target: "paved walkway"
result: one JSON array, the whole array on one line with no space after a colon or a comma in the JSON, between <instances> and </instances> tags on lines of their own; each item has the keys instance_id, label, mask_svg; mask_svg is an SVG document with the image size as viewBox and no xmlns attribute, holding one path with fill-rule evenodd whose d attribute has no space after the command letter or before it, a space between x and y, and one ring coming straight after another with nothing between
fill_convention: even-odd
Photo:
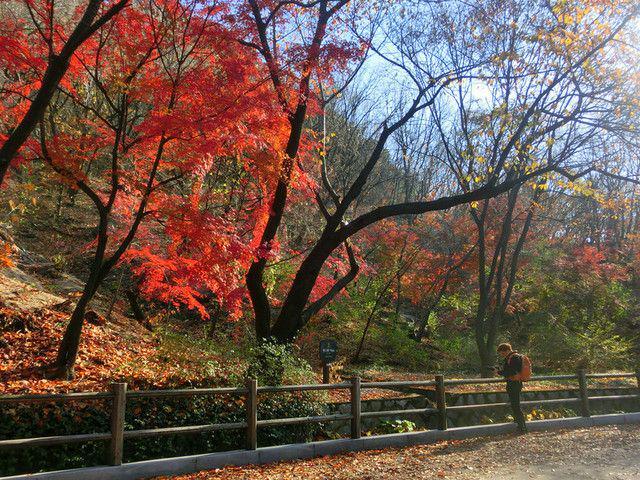
<instances>
[{"instance_id":1,"label":"paved walkway","mask_svg":"<svg viewBox=\"0 0 640 480\"><path fill-rule=\"evenodd\" d=\"M446 478L460 480L587 480L640 480L640 425L625 425L573 430L538 432L522 436L511 435L500 438L482 438L460 441L441 442L437 444L398 449L353 453L294 462L284 462L267 466L233 467L173 478L183 480L203 479L212 480L356 480L405 480Z\"/></svg>"},{"instance_id":2,"label":"paved walkway","mask_svg":"<svg viewBox=\"0 0 640 480\"><path fill-rule=\"evenodd\" d=\"M603 427L571 431L537 433L520 440L499 440L490 442L480 447L472 457L478 468L477 475L466 472L451 475L452 478L485 480L494 479L526 480L530 479L543 480L606 480L640 480L640 426ZM494 459L490 465L481 464L482 454ZM512 459L516 465L505 465Z\"/></svg>"}]
</instances>

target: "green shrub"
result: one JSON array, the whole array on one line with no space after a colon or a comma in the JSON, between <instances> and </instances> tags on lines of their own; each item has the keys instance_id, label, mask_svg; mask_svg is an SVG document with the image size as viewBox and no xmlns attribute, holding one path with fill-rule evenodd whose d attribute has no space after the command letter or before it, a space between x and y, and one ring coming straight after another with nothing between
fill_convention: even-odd
<instances>
[{"instance_id":1,"label":"green shrub","mask_svg":"<svg viewBox=\"0 0 640 480\"><path fill-rule=\"evenodd\" d=\"M293 347L274 343L265 343L251 349L249 365L246 374L246 378L255 378L260 385L306 384L315 383L315 377L309 364L298 356L293 353ZM260 394L258 405L258 419L290 418L326 415L328 410L326 404L326 394L317 392L294 392L290 393L270 393ZM309 441L322 432L322 425L314 423L305 424L269 427L260 428L258 432L258 443L262 446L290 443L299 443Z\"/></svg>"},{"instance_id":2,"label":"green shrub","mask_svg":"<svg viewBox=\"0 0 640 480\"><path fill-rule=\"evenodd\" d=\"M379 434L408 433L416 430L416 424L408 420L402 420L396 419L394 420L388 420L380 422L378 426L374 429L374 433Z\"/></svg>"},{"instance_id":3,"label":"green shrub","mask_svg":"<svg viewBox=\"0 0 640 480\"><path fill-rule=\"evenodd\" d=\"M260 385L281 385L285 383L290 384L311 383L315 381L313 372L309 364L305 360L294 354L293 350L293 346L269 342L265 342L250 349L248 366L245 373L245 378L254 378L258 381Z\"/></svg>"},{"instance_id":4,"label":"green shrub","mask_svg":"<svg viewBox=\"0 0 640 480\"><path fill-rule=\"evenodd\" d=\"M0 439L7 439L110 432L110 400L24 405L0 405ZM125 420L125 430L136 430L209 424L242 422L245 418L244 395L224 395L211 396L136 398L128 399ZM0 476L42 471L84 467L104 464L106 441L50 447L31 447L5 451L0 458ZM124 455L125 462L239 449L244 447L245 431L241 429L195 434L185 434L125 440ZM258 379L260 385L312 383L314 379L310 366L297 357L290 348L279 345L266 344L252 350L247 375ZM326 415L326 402L323 394L311 392L259 394L258 419L266 419ZM306 442L311 440L321 432L322 426L317 423L259 428L258 446Z\"/></svg>"},{"instance_id":5,"label":"green shrub","mask_svg":"<svg viewBox=\"0 0 640 480\"><path fill-rule=\"evenodd\" d=\"M84 401L61 404L25 405L0 410L0 439L110 432L110 401ZM241 397L218 396L210 397L128 399L125 420L125 430L132 430L244 421L244 401ZM32 447L8 450L6 455L0 456L0 475L7 475L47 470L74 468L104 464L106 457L106 441L50 447ZM245 432L230 430L203 434L178 435L126 440L124 446L124 461L128 462L156 458L186 455L242 448Z\"/></svg>"},{"instance_id":6,"label":"green shrub","mask_svg":"<svg viewBox=\"0 0 640 480\"><path fill-rule=\"evenodd\" d=\"M14 405L8 404L0 405L0 439L9 439L109 432L109 418L107 401L86 401L68 405L55 403ZM32 472L47 469L75 468L104 462L105 455L104 441L80 444L49 447L29 447L4 450L0 456L0 476Z\"/></svg>"},{"instance_id":7,"label":"green shrub","mask_svg":"<svg viewBox=\"0 0 640 480\"><path fill-rule=\"evenodd\" d=\"M432 364L430 353L425 346L417 342L411 336L411 331L408 324L399 322L395 323L388 321L382 321L372 324L365 341L364 347L357 363L377 371L391 370L416 371L423 371L429 368ZM354 346L353 351L355 350L354 336L359 341L363 331L344 333L342 343L348 345L353 342Z\"/></svg>"}]
</instances>

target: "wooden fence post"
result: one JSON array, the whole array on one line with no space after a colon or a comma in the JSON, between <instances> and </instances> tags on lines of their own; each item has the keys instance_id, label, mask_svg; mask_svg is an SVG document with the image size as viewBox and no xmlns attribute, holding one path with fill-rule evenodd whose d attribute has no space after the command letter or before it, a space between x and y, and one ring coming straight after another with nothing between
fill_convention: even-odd
<instances>
[{"instance_id":1,"label":"wooden fence post","mask_svg":"<svg viewBox=\"0 0 640 480\"><path fill-rule=\"evenodd\" d=\"M246 383L247 392L246 403L246 417L247 429L246 448L249 450L253 450L257 449L257 391L258 383L256 379L249 379Z\"/></svg>"},{"instance_id":2,"label":"wooden fence post","mask_svg":"<svg viewBox=\"0 0 640 480\"><path fill-rule=\"evenodd\" d=\"M361 438L361 381L360 377L353 377L351 383L352 383L351 390L351 413L352 417L351 422L351 439L357 439Z\"/></svg>"},{"instance_id":3,"label":"wooden fence post","mask_svg":"<svg viewBox=\"0 0 640 480\"><path fill-rule=\"evenodd\" d=\"M125 421L127 383L111 383L111 389L114 395L111 412L111 439L109 445L107 464L116 466L122 464L123 456L124 425Z\"/></svg>"},{"instance_id":4,"label":"wooden fence post","mask_svg":"<svg viewBox=\"0 0 640 480\"><path fill-rule=\"evenodd\" d=\"M444 380L444 375L435 375L436 387L436 402L438 413L438 430L447 430L447 424L446 401L446 394Z\"/></svg>"},{"instance_id":5,"label":"wooden fence post","mask_svg":"<svg viewBox=\"0 0 640 480\"><path fill-rule=\"evenodd\" d=\"M579 385L580 393L580 399L581 415L584 417L590 417L590 413L588 391L588 386L586 374L586 369L579 369L577 373Z\"/></svg>"}]
</instances>

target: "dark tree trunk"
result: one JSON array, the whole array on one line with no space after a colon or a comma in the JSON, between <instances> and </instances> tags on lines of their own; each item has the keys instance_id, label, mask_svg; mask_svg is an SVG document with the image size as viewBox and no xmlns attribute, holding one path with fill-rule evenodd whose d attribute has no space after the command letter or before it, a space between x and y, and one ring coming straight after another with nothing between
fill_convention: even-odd
<instances>
[{"instance_id":1,"label":"dark tree trunk","mask_svg":"<svg viewBox=\"0 0 640 480\"><path fill-rule=\"evenodd\" d=\"M430 308L425 311L423 315L423 319L420 324L418 329L414 335L415 340L419 341L425 338L429 338L430 334L430 330L428 321L432 312Z\"/></svg>"},{"instance_id":2,"label":"dark tree trunk","mask_svg":"<svg viewBox=\"0 0 640 480\"><path fill-rule=\"evenodd\" d=\"M150 331L154 330L153 329L146 316L139 303L139 298L137 293L134 289L126 289L126 294L134 319L145 328Z\"/></svg>"},{"instance_id":3,"label":"dark tree trunk","mask_svg":"<svg viewBox=\"0 0 640 480\"><path fill-rule=\"evenodd\" d=\"M484 342L478 342L478 346L480 361L480 373L483 378L489 378L494 376L494 372L493 368L495 365L496 352L496 348L493 343L489 344Z\"/></svg>"},{"instance_id":4,"label":"dark tree trunk","mask_svg":"<svg viewBox=\"0 0 640 480\"><path fill-rule=\"evenodd\" d=\"M292 172L294 162L299 148L306 112L306 104L300 104L290 119L291 128L282 167L281 177L278 182L271 206L269 218L261 237L260 248L268 251L272 242L275 238L283 216L287 200L290 176ZM262 257L254 260L249 269L245 278L247 287L254 311L254 318L256 335L258 339L262 340L271 336L271 306L263 282L264 271L266 266L266 259Z\"/></svg>"},{"instance_id":5,"label":"dark tree trunk","mask_svg":"<svg viewBox=\"0 0 640 480\"><path fill-rule=\"evenodd\" d=\"M78 352L81 335L87 308L97 290L98 283L97 278L97 273L94 273L86 283L82 294L72 313L64 335L58 350L56 362L56 378L70 380L74 378L74 367Z\"/></svg>"},{"instance_id":6,"label":"dark tree trunk","mask_svg":"<svg viewBox=\"0 0 640 480\"><path fill-rule=\"evenodd\" d=\"M509 245L513 231L514 211L521 187L516 187L509 194L508 204L491 263L488 270L488 276L485 275L486 261L485 228L485 216L486 210L479 216L473 213L479 232L479 302L475 322L476 342L480 360L480 372L484 378L494 375L491 367L495 366L496 344L498 336L498 330L501 325L515 285L519 260L533 220L534 209L541 196L541 190L535 190L521 231L518 235L513 251L509 256ZM494 298L496 303L489 304L489 298Z\"/></svg>"},{"instance_id":7,"label":"dark tree trunk","mask_svg":"<svg viewBox=\"0 0 640 480\"><path fill-rule=\"evenodd\" d=\"M266 263L262 260L258 260L251 265L246 276L246 284L252 304L254 315L255 329L256 337L260 340L268 338L271 334L271 313L269 300L262 282L262 277Z\"/></svg>"},{"instance_id":8,"label":"dark tree trunk","mask_svg":"<svg viewBox=\"0 0 640 480\"><path fill-rule=\"evenodd\" d=\"M300 266L285 299L280 312L271 330L272 337L280 342L291 342L303 325L303 313L317 279L325 262L337 245L324 235Z\"/></svg>"},{"instance_id":9,"label":"dark tree trunk","mask_svg":"<svg viewBox=\"0 0 640 480\"><path fill-rule=\"evenodd\" d=\"M60 81L66 72L68 65L68 59L63 59L55 55L50 61L46 71L42 79L42 85L24 117L12 132L0 149L0 185L4 182L10 163L31 133L44 113Z\"/></svg>"}]
</instances>

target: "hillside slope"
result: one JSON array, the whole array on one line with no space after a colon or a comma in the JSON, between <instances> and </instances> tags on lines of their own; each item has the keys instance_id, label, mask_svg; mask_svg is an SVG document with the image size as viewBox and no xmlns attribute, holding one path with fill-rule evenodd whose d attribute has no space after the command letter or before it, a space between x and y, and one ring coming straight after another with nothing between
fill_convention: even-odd
<instances>
[{"instance_id":1,"label":"hillside slope","mask_svg":"<svg viewBox=\"0 0 640 480\"><path fill-rule=\"evenodd\" d=\"M73 381L51 380L57 349L77 294L69 286L80 282L70 277L62 278L63 284L53 285L56 293L51 292L51 286L44 287L45 282L56 283L52 279L28 273L16 267L0 269L0 392L5 393L21 393L105 390L112 381L126 381L134 388L156 388L163 387L226 384L229 375L223 373L221 355L206 348L196 348L192 343L177 341L163 332L150 332L115 308L107 320L100 301L96 302L96 310L90 310L87 314Z\"/></svg>"}]
</instances>

